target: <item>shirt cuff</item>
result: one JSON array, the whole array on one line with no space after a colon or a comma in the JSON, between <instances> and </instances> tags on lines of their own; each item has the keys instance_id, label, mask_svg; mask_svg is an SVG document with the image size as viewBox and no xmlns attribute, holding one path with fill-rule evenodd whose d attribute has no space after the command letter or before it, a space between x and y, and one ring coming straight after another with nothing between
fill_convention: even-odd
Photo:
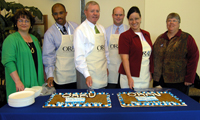
<instances>
[{"instance_id":1,"label":"shirt cuff","mask_svg":"<svg viewBox=\"0 0 200 120\"><path fill-rule=\"evenodd\" d=\"M86 79L89 75L90 77L89 71L84 71L84 73L83 74Z\"/></svg>"},{"instance_id":2,"label":"shirt cuff","mask_svg":"<svg viewBox=\"0 0 200 120\"><path fill-rule=\"evenodd\" d=\"M53 71L54 72L53 68L45 68L46 73L47 77L47 79L50 77L54 77Z\"/></svg>"}]
</instances>

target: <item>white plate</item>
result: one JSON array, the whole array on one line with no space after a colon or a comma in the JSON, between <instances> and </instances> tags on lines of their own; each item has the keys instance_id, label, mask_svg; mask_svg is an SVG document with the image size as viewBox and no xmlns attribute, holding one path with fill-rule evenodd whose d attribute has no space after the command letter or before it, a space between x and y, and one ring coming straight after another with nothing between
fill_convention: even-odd
<instances>
[{"instance_id":1,"label":"white plate","mask_svg":"<svg viewBox=\"0 0 200 120\"><path fill-rule=\"evenodd\" d=\"M39 96L42 90L42 86L34 86L31 88L25 88L24 92L25 91L31 91L35 92L35 98Z\"/></svg>"},{"instance_id":2,"label":"white plate","mask_svg":"<svg viewBox=\"0 0 200 120\"><path fill-rule=\"evenodd\" d=\"M8 99L8 105L12 107L25 107L30 105L34 103L35 101L35 99L30 99L19 101L17 101L13 102L15 101L10 101L10 99Z\"/></svg>"},{"instance_id":3,"label":"white plate","mask_svg":"<svg viewBox=\"0 0 200 120\"><path fill-rule=\"evenodd\" d=\"M12 107L23 107L33 104L35 101L35 92L31 91L19 91L21 92L16 92L9 95L8 101L8 105Z\"/></svg>"},{"instance_id":4,"label":"white plate","mask_svg":"<svg viewBox=\"0 0 200 120\"><path fill-rule=\"evenodd\" d=\"M20 99L21 100L30 98L36 93L32 91L19 91L21 92L16 92L9 95L9 99L13 99L16 100Z\"/></svg>"},{"instance_id":5,"label":"white plate","mask_svg":"<svg viewBox=\"0 0 200 120\"><path fill-rule=\"evenodd\" d=\"M35 90L35 98L39 96L42 90L42 86L34 86L31 88Z\"/></svg>"}]
</instances>

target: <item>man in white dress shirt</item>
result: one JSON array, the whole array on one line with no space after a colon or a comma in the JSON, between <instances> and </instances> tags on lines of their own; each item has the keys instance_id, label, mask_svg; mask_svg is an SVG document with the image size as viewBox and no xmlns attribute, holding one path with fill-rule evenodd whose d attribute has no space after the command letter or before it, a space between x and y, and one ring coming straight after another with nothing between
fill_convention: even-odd
<instances>
[{"instance_id":1,"label":"man in white dress shirt","mask_svg":"<svg viewBox=\"0 0 200 120\"><path fill-rule=\"evenodd\" d=\"M81 73L82 73L86 80L86 85L90 88L94 89L105 88L107 85L107 76L108 72L107 69L107 65L109 62L108 56L109 56L105 34L105 30L103 26L97 23L98 20L100 15L100 8L98 3L94 1L89 1L86 5L84 11L85 14L87 19L78 27L77 28L74 33L74 43L75 53L74 57L76 69Z\"/></svg>"},{"instance_id":2,"label":"man in white dress shirt","mask_svg":"<svg viewBox=\"0 0 200 120\"><path fill-rule=\"evenodd\" d=\"M112 88L112 89L116 88L120 88L119 82L118 79L119 74L118 71L119 67L121 63L121 59L119 54L118 53L118 42L120 34L125 31L128 30L128 26L122 23L124 19L125 13L123 8L118 6L113 9L112 17L113 19L113 24L110 26L106 28L106 34L107 42L109 53L110 64L108 66L109 73L108 80L108 84L107 88Z\"/></svg>"}]
</instances>

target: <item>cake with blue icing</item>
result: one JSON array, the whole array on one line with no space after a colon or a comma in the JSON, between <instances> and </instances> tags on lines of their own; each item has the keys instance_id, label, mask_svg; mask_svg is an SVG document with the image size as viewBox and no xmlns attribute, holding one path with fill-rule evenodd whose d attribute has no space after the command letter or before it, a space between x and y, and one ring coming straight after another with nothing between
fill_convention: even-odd
<instances>
[{"instance_id":1,"label":"cake with blue icing","mask_svg":"<svg viewBox=\"0 0 200 120\"><path fill-rule=\"evenodd\" d=\"M119 102L120 102L121 107L157 107L174 106L187 106L185 102L184 102L176 96L172 94L173 93L167 91L163 92L157 91L159 92L120 92L117 94Z\"/></svg>"},{"instance_id":2,"label":"cake with blue icing","mask_svg":"<svg viewBox=\"0 0 200 120\"><path fill-rule=\"evenodd\" d=\"M72 92L66 93L56 93L51 95L49 99L43 106L43 108L110 108L112 107L111 104L110 94L109 93L101 92L96 93L95 91L92 91L88 92L78 92L70 93Z\"/></svg>"}]
</instances>

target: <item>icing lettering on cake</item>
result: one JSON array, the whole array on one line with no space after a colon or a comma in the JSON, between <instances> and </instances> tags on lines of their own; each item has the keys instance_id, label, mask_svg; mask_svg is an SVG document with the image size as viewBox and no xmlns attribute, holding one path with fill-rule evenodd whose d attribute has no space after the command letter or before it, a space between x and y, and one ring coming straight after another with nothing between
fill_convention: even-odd
<instances>
[{"instance_id":1,"label":"icing lettering on cake","mask_svg":"<svg viewBox=\"0 0 200 120\"><path fill-rule=\"evenodd\" d=\"M43 108L110 108L112 107L110 98L110 94L109 93L101 92L96 93L95 91L91 91L88 93L89 92L85 92L77 93L79 92L69 93L58 93L52 94L47 102L46 101L44 106L43 104Z\"/></svg>"},{"instance_id":2,"label":"icing lettering on cake","mask_svg":"<svg viewBox=\"0 0 200 120\"><path fill-rule=\"evenodd\" d=\"M175 96L170 92L164 91L166 92L120 92L117 94L119 102L122 107L143 107L164 106L188 106L183 101L176 96Z\"/></svg>"}]
</instances>

